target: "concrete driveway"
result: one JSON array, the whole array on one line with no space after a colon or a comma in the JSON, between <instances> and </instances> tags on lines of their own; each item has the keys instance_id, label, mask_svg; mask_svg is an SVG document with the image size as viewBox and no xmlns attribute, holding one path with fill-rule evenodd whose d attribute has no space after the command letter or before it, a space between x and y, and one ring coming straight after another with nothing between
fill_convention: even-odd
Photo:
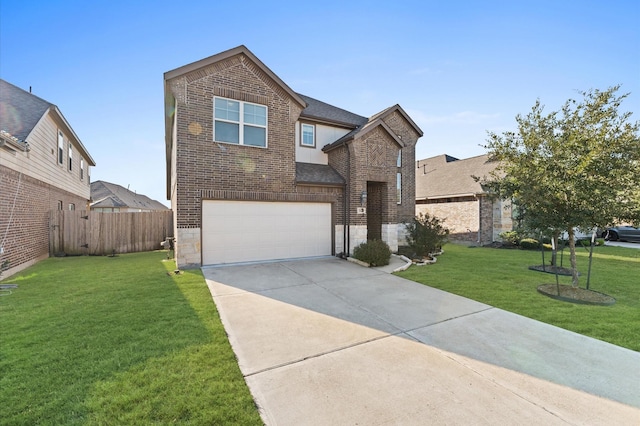
<instances>
[{"instance_id":1,"label":"concrete driveway","mask_svg":"<svg viewBox=\"0 0 640 426\"><path fill-rule=\"evenodd\" d=\"M394 276L379 269L365 268L333 257L270 263L202 268L240 366L266 425L511 424L640 424L640 353L602 342Z\"/></svg>"}]
</instances>

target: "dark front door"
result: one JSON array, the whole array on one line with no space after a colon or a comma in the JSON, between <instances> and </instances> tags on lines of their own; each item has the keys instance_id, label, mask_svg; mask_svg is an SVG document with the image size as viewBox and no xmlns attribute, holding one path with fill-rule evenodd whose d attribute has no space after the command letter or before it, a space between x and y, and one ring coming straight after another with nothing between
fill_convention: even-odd
<instances>
[{"instance_id":1,"label":"dark front door","mask_svg":"<svg viewBox=\"0 0 640 426\"><path fill-rule=\"evenodd\" d=\"M385 197L386 184L379 182L367 182L367 240L382 240L382 230L383 204Z\"/></svg>"}]
</instances>

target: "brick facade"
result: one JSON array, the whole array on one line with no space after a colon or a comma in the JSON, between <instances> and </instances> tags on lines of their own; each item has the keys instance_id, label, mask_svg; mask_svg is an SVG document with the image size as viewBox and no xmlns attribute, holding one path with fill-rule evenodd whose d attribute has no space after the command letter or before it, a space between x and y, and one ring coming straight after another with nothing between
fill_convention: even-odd
<instances>
[{"instance_id":1,"label":"brick facade","mask_svg":"<svg viewBox=\"0 0 640 426\"><path fill-rule=\"evenodd\" d=\"M499 239L499 234L504 231L511 230L510 205L499 200L494 200L486 196L479 196L472 200L463 199L444 202L426 204L416 203L416 214L426 213L444 220L444 226L450 230L450 240L463 243L486 245Z\"/></svg>"},{"instance_id":2,"label":"brick facade","mask_svg":"<svg viewBox=\"0 0 640 426\"><path fill-rule=\"evenodd\" d=\"M0 199L0 243L2 250L0 257L0 265L5 276L11 275L44 258L49 256L49 211L58 209L60 204L67 210L72 203L78 210L87 209L87 200L26 175L0 165L0 186L3 195Z\"/></svg>"},{"instance_id":3,"label":"brick facade","mask_svg":"<svg viewBox=\"0 0 640 426\"><path fill-rule=\"evenodd\" d=\"M295 148L296 126L304 107L296 95L285 89L273 74L255 61L250 53L237 47L235 55L221 54L220 59L165 74L165 89L172 97L175 105L171 147L166 150L173 157L167 162L172 168L170 189L175 218L177 243L176 256L180 266L198 265L200 261L197 257L200 242L196 240L202 226L202 200L232 200L322 202L332 203L332 215L334 250L336 255L344 250L345 223L349 224L350 251L356 241L361 240L363 227L366 241L367 215L358 215L362 193L367 191L368 182L376 182L380 227L384 224L384 235L397 246L397 235L399 221L410 219L415 211L415 144L421 135L419 129L396 109L383 116L383 123L348 143L327 152L327 162L347 182L345 187L296 184L296 152ZM267 148L213 142L214 127L213 110L214 96L265 105L268 111ZM401 170L403 174L402 203L397 203L396 181L398 153L402 145L403 153ZM191 247L181 255L181 246L187 239Z\"/></svg>"},{"instance_id":4,"label":"brick facade","mask_svg":"<svg viewBox=\"0 0 640 426\"><path fill-rule=\"evenodd\" d=\"M255 70L248 59L242 55L203 70L186 75L170 83L175 94L183 92L184 96L177 96L177 131L178 135L176 159L177 174L177 228L200 227L201 191L221 189L244 192L261 192L267 194L290 193L295 191L295 160L291 142L294 138L295 124L301 109L279 91L273 89L269 77ZM265 104L268 108L268 148L213 143L213 95L231 97L235 99Z\"/></svg>"}]
</instances>

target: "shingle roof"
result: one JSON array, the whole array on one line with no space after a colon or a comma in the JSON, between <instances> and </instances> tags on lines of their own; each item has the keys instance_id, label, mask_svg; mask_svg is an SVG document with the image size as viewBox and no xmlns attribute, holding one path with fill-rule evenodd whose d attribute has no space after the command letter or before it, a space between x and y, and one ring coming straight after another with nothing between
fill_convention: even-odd
<instances>
[{"instance_id":1,"label":"shingle roof","mask_svg":"<svg viewBox=\"0 0 640 426\"><path fill-rule=\"evenodd\" d=\"M30 135L34 128L45 114L50 113L57 117L64 125L63 130L73 140L76 147L91 166L96 166L95 162L56 105L42 99L20 88L0 79L0 131L4 130L17 139L24 142L26 138Z\"/></svg>"},{"instance_id":2,"label":"shingle roof","mask_svg":"<svg viewBox=\"0 0 640 426\"><path fill-rule=\"evenodd\" d=\"M91 197L93 201L91 205L92 208L101 207L126 207L145 210L167 210L168 208L163 204L144 195L136 193L116 184L102 181L91 182Z\"/></svg>"},{"instance_id":3,"label":"shingle roof","mask_svg":"<svg viewBox=\"0 0 640 426\"><path fill-rule=\"evenodd\" d=\"M303 184L328 185L333 186L339 185L340 186L344 185L345 181L332 167L328 165L305 163L296 162L296 183Z\"/></svg>"},{"instance_id":4,"label":"shingle roof","mask_svg":"<svg viewBox=\"0 0 640 426\"><path fill-rule=\"evenodd\" d=\"M0 130L4 130L16 138L22 140L26 139L29 134L42 117L52 105L52 104L1 79L0 80Z\"/></svg>"},{"instance_id":5,"label":"shingle roof","mask_svg":"<svg viewBox=\"0 0 640 426\"><path fill-rule=\"evenodd\" d=\"M416 199L439 198L445 198L484 193L480 183L475 181L471 176L486 177L497 167L498 163L494 161L489 161L487 154L460 160L447 155L442 155L417 161L416 182Z\"/></svg>"},{"instance_id":6,"label":"shingle roof","mask_svg":"<svg viewBox=\"0 0 640 426\"><path fill-rule=\"evenodd\" d=\"M315 99L298 93L299 96L307 103L307 107L302 111L301 116L306 118L327 121L332 123L345 125L349 127L356 127L365 124L368 120L367 118L350 112Z\"/></svg>"}]
</instances>

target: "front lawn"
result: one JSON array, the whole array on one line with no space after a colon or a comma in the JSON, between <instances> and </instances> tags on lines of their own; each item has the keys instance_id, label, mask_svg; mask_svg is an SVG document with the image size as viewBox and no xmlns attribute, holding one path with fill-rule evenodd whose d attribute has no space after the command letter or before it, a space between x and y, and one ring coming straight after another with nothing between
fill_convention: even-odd
<instances>
[{"instance_id":1,"label":"front lawn","mask_svg":"<svg viewBox=\"0 0 640 426\"><path fill-rule=\"evenodd\" d=\"M262 423L234 356L201 272L195 269L173 276L174 262L163 261L167 252L153 252L104 257L76 257L47 259L4 282L19 284L11 295L0 297L0 424L23 425L46 424L257 424Z\"/></svg>"},{"instance_id":2,"label":"front lawn","mask_svg":"<svg viewBox=\"0 0 640 426\"><path fill-rule=\"evenodd\" d=\"M613 306L599 306L581 305L554 300L538 293L537 286L544 283L555 283L555 275L528 270L528 266L541 264L540 252L532 251L466 247L449 243L435 265L413 267L397 274L402 277L453 293L512 312L640 352L640 250L617 247L596 247L593 257L590 289L608 294L617 300ZM581 273L581 287L585 287L589 254L583 247L577 250L578 268ZM560 276L560 284L571 284L571 278ZM565 250L564 266L569 266L568 250ZM546 262L550 258L546 252Z\"/></svg>"}]
</instances>

